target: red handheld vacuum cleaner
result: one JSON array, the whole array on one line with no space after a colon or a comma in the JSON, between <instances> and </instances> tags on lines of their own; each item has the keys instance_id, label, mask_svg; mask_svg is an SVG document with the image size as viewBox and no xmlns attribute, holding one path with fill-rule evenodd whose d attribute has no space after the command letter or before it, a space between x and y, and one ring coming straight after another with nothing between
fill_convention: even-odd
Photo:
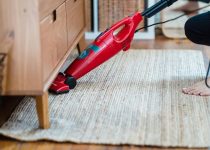
<instances>
[{"instance_id":1,"label":"red handheld vacuum cleaner","mask_svg":"<svg viewBox=\"0 0 210 150\"><path fill-rule=\"evenodd\" d=\"M116 54L121 50L126 51L130 48L130 45L133 39L135 32L137 32L136 28L142 20L142 17L149 18L151 17L165 8L173 4L176 0L160 0L159 2L144 11L143 13L137 12L130 16L129 16L118 22L111 27L107 29L96 38L93 43L88 46L80 55L79 57L74 60L72 64L68 67L64 73L59 73L55 80L53 82L48 91L58 94L69 92L69 90L74 88L77 84L77 80L89 72L109 59Z\"/></svg>"}]
</instances>

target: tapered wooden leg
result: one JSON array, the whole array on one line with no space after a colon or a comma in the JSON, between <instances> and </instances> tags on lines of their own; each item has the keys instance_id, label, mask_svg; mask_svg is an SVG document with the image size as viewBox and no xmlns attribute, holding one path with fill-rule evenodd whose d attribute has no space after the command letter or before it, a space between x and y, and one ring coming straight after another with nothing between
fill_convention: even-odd
<instances>
[{"instance_id":1,"label":"tapered wooden leg","mask_svg":"<svg viewBox=\"0 0 210 150\"><path fill-rule=\"evenodd\" d=\"M36 106L39 122L40 128L47 129L50 127L49 119L48 104L48 92L44 93L43 95L39 96L36 97Z\"/></svg>"},{"instance_id":2,"label":"tapered wooden leg","mask_svg":"<svg viewBox=\"0 0 210 150\"><path fill-rule=\"evenodd\" d=\"M80 53L85 49L87 45L85 39L85 35L83 35L80 40L77 46L78 50L79 54Z\"/></svg>"}]
</instances>

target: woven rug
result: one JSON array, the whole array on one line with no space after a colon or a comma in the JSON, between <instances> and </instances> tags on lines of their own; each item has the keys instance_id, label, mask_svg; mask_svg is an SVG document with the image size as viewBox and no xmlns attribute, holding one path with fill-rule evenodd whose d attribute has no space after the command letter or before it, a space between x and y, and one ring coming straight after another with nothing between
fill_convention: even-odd
<instances>
[{"instance_id":1,"label":"woven rug","mask_svg":"<svg viewBox=\"0 0 210 150\"><path fill-rule=\"evenodd\" d=\"M206 97L190 96L182 94L181 89L203 79L205 72L202 53L200 51L186 50L181 51L179 50L145 50L139 51L135 50L131 50L127 52L122 52L101 66L79 80L77 87L69 93L57 96L53 95L49 95L49 105L51 128L47 130L42 130L38 128L38 122L35 107L35 100L31 97L26 97L19 105L13 113L10 118L0 129L0 134L20 140L27 141L34 141L44 139L61 142L68 141L79 143L114 144L126 144L170 147L210 147L210 99Z\"/></svg>"}]
</instances>

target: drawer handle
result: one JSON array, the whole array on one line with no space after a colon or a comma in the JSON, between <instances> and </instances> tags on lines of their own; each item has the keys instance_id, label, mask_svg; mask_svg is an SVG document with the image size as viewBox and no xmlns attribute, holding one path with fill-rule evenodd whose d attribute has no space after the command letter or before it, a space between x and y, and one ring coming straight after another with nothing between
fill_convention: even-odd
<instances>
[{"instance_id":1,"label":"drawer handle","mask_svg":"<svg viewBox=\"0 0 210 150\"><path fill-rule=\"evenodd\" d=\"M57 18L57 13L55 9L52 14L53 16L53 22L55 22Z\"/></svg>"}]
</instances>

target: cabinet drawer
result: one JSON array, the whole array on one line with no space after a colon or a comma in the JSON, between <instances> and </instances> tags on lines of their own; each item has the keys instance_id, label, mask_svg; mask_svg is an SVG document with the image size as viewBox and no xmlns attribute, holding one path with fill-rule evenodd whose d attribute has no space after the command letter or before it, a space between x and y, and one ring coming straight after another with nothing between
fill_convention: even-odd
<instances>
[{"instance_id":1,"label":"cabinet drawer","mask_svg":"<svg viewBox=\"0 0 210 150\"><path fill-rule=\"evenodd\" d=\"M66 2L67 16L67 21L68 37L68 47L70 47L74 41L74 40L85 26L84 7L84 0L69 0Z\"/></svg>"},{"instance_id":2,"label":"cabinet drawer","mask_svg":"<svg viewBox=\"0 0 210 150\"><path fill-rule=\"evenodd\" d=\"M46 81L59 62L65 54L67 51L67 34L66 19L66 15L65 2L48 16L42 20L40 24L41 28L41 39L43 67L43 71L44 81Z\"/></svg>"},{"instance_id":3,"label":"cabinet drawer","mask_svg":"<svg viewBox=\"0 0 210 150\"><path fill-rule=\"evenodd\" d=\"M47 16L55 9L63 3L66 1L64 0L39 0L39 7L40 19L42 19Z\"/></svg>"}]
</instances>

